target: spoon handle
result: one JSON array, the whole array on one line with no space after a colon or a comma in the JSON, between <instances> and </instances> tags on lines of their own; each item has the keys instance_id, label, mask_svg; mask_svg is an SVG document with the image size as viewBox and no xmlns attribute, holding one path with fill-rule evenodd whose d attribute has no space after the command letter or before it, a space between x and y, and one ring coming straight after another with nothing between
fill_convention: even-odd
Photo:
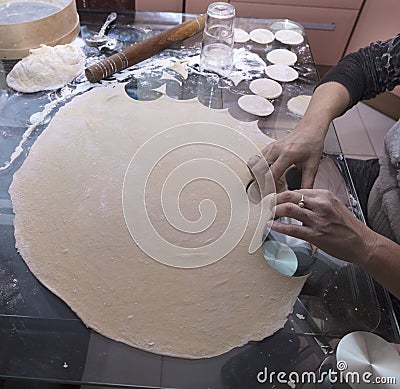
<instances>
[{"instance_id":1,"label":"spoon handle","mask_svg":"<svg viewBox=\"0 0 400 389\"><path fill-rule=\"evenodd\" d=\"M105 22L101 28L98 34L97 33L97 37L103 37L108 26L117 18L117 14L114 12L113 12L109 14Z\"/></svg>"}]
</instances>

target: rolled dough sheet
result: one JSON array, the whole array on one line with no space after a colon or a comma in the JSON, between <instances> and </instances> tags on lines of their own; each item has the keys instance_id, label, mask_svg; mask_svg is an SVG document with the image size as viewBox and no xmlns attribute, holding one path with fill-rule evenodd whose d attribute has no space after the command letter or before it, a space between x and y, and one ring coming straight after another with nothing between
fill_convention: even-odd
<instances>
[{"instance_id":1,"label":"rolled dough sheet","mask_svg":"<svg viewBox=\"0 0 400 389\"><path fill-rule=\"evenodd\" d=\"M239 139L250 139L261 149L272 140L258 130L256 122L242 123L231 117L227 110L212 110L200 104L197 100L177 101L164 96L155 101L141 102L129 98L121 85L96 88L76 98L59 110L47 128L36 141L23 165L15 174L10 189L14 212L16 247L36 277L74 310L87 326L110 338L150 352L186 358L214 357L251 341L261 340L283 327L305 280L281 275L266 264L261 248L250 254L248 249L259 218L257 205L250 204L248 225L241 239L225 257L209 265L195 268L180 268L161 263L145 254L130 234L125 220L122 196L125 175L129 166L140 175L148 159L130 164L133 156L145 147L164 147L168 142L181 142L164 129L185 129L184 136L201 137L209 129L214 130L207 141L215 144L221 131L232 130L237 136L224 137L224 145L217 147L201 143L176 148L155 164L146 186L146 201L141 204L125 199L132 212L140 212L145 206L152 225L165 240L183 248L205 247L229 227L229 219L242 208L240 203L231 211L229 198L242 201L246 197L245 188L251 177L246 162L225 149ZM169 225L164 215L160 197L167 176L186 161L191 164L195 179L183 188L179 203L187 224L198 220L203 199L213 199L217 210L214 222L209 228L198 233L185 233ZM218 184L198 177L201 159L211 159L224 164L239 177L240 189L228 195ZM253 152L251 147L243 158L249 158ZM162 142L152 142L160 137L166 136ZM146 242L156 246L158 242Z\"/></svg>"}]
</instances>

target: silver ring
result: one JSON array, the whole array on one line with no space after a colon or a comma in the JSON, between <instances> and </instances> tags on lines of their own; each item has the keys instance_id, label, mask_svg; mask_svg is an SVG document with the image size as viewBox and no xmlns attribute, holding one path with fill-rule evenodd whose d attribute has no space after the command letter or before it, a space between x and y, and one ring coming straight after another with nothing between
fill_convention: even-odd
<instances>
[{"instance_id":1,"label":"silver ring","mask_svg":"<svg viewBox=\"0 0 400 389\"><path fill-rule=\"evenodd\" d=\"M305 208L306 206L306 204L304 200L304 194L303 196L302 194L301 199L298 203L298 206L301 208Z\"/></svg>"}]
</instances>

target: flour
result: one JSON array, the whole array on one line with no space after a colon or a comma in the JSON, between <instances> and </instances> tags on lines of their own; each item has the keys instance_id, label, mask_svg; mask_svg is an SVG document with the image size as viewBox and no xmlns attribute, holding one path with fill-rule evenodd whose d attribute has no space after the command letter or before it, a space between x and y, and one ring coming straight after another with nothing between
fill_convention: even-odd
<instances>
[{"instance_id":1,"label":"flour","mask_svg":"<svg viewBox=\"0 0 400 389\"><path fill-rule=\"evenodd\" d=\"M84 74L79 75L75 80L55 92L53 90L46 95L49 103L45 105L44 109L36 114L35 121L32 125L28 126L21 138L19 143L14 150L9 159L3 166L0 166L0 171L7 170L22 153L25 142L37 127L45 122L52 114L56 108L70 100L74 97L84 93L95 87L101 87L122 82L127 82L133 78L138 79L148 77L162 77L164 70L170 68L174 68L178 62L187 70L188 75L195 74L201 74L199 70L200 55L190 50L179 50L180 57L170 56L171 52L166 51L129 68L125 69L109 78L95 83L90 83L86 78ZM265 61L258 55L243 47L238 49L233 49L233 63L234 67L229 77L233 84L237 85L244 80L250 80L260 77L264 74L266 67ZM98 57L88 57L86 61L86 67L104 58L104 56ZM79 38L71 44L76 48L82 48L84 44L83 40ZM184 78L185 75L181 75L177 73L177 77Z\"/></svg>"}]
</instances>

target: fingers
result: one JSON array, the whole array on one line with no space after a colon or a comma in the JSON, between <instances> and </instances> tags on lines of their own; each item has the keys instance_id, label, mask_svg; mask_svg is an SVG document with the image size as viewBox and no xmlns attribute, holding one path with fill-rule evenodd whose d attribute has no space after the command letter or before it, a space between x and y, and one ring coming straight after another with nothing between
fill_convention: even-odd
<instances>
[{"instance_id":1,"label":"fingers","mask_svg":"<svg viewBox=\"0 0 400 389\"><path fill-rule=\"evenodd\" d=\"M302 174L301 188L312 189L317 171L320 157L316 157L316 155L311 155L309 150L307 151L306 146L302 143L291 141L287 141L284 143L277 141L267 146L261 153L250 158L248 162L248 166L252 175L256 178L256 171L260 172L269 167L275 182L277 184L279 180L290 167L294 164L301 170Z\"/></svg>"},{"instance_id":2,"label":"fingers","mask_svg":"<svg viewBox=\"0 0 400 389\"><path fill-rule=\"evenodd\" d=\"M271 229L272 229L277 232L287 235L292 236L296 238L308 241L312 238L312 231L309 227L286 223L283 223L278 221L274 221L271 225Z\"/></svg>"},{"instance_id":3,"label":"fingers","mask_svg":"<svg viewBox=\"0 0 400 389\"><path fill-rule=\"evenodd\" d=\"M275 146L273 142L272 144L267 145L267 147L263 149L262 153L258 154L255 155L250 158L247 164L253 176L254 176L254 171L260 171L264 168L263 167L267 168L274 163L277 159L279 154L278 153L276 157L275 155Z\"/></svg>"},{"instance_id":4,"label":"fingers","mask_svg":"<svg viewBox=\"0 0 400 389\"><path fill-rule=\"evenodd\" d=\"M315 199L318 195L315 190L309 189L305 189L303 190L289 191L281 192L276 195L276 205L293 204L300 209L304 209L313 210L315 207L316 200ZM300 208L299 203L301 200L306 207Z\"/></svg>"},{"instance_id":5,"label":"fingers","mask_svg":"<svg viewBox=\"0 0 400 389\"><path fill-rule=\"evenodd\" d=\"M260 161L265 161L265 159L261 154L257 154L253 156L248 160L247 165L252 175L255 167Z\"/></svg>"},{"instance_id":6,"label":"fingers","mask_svg":"<svg viewBox=\"0 0 400 389\"><path fill-rule=\"evenodd\" d=\"M313 213L310 209L302 208L297 204L291 203L283 203L285 204L275 205L275 218L279 218L284 217L292 218L302 222L304 224L308 225L312 219Z\"/></svg>"},{"instance_id":7,"label":"fingers","mask_svg":"<svg viewBox=\"0 0 400 389\"><path fill-rule=\"evenodd\" d=\"M301 188L307 189L311 189L313 186L315 178L318 168L316 165L314 168L306 168L302 169L302 177Z\"/></svg>"},{"instance_id":8,"label":"fingers","mask_svg":"<svg viewBox=\"0 0 400 389\"><path fill-rule=\"evenodd\" d=\"M259 178L266 174L269 169L276 184L285 172L293 163L288 159L279 157L276 159L272 158L268 152L265 156L258 155L252 156L249 160L247 164L250 171L254 178L259 182Z\"/></svg>"},{"instance_id":9,"label":"fingers","mask_svg":"<svg viewBox=\"0 0 400 389\"><path fill-rule=\"evenodd\" d=\"M281 156L275 159L267 152L264 156L256 155L250 158L248 162L248 166L252 175L256 180L258 175L259 176L261 172L266 172L269 168L274 179L276 183L293 164L295 162L285 157ZM302 178L301 187L306 189L310 189L313 187L314 181L318 166L311 168L301 168L301 164L300 166L302 173Z\"/></svg>"},{"instance_id":10,"label":"fingers","mask_svg":"<svg viewBox=\"0 0 400 389\"><path fill-rule=\"evenodd\" d=\"M275 182L279 181L280 176L281 178L285 172L285 171L293 164L288 162L288 160L285 161L283 158L279 158L269 167Z\"/></svg>"},{"instance_id":11,"label":"fingers","mask_svg":"<svg viewBox=\"0 0 400 389\"><path fill-rule=\"evenodd\" d=\"M270 172L268 164L264 157L260 155L254 155L248 162L248 166L250 171L252 175L255 180L248 189L248 194L252 193L251 198L254 200L259 197L262 198L271 193L277 192L276 191L274 180ZM260 192L257 195L256 191Z\"/></svg>"},{"instance_id":12,"label":"fingers","mask_svg":"<svg viewBox=\"0 0 400 389\"><path fill-rule=\"evenodd\" d=\"M316 195L315 191L308 189L304 190L292 191L287 191L280 193L275 196L276 203L275 210L275 218L288 217L302 222L302 225L284 223L275 220L271 225L272 229L278 232L304 240L309 241L313 238L312 226L315 215L312 209L314 207L316 200ZM301 206L303 202L304 207Z\"/></svg>"}]
</instances>

